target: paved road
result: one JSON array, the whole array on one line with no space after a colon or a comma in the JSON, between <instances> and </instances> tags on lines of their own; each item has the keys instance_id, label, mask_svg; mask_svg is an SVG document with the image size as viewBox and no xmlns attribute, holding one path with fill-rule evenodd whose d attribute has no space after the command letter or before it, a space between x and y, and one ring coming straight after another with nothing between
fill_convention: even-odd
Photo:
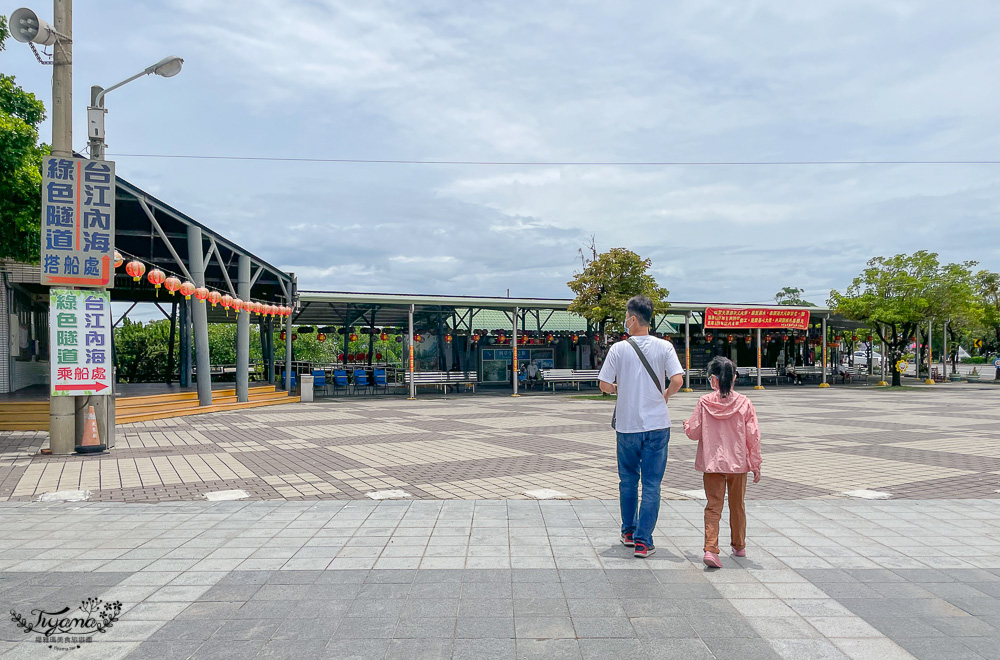
<instances>
[{"instance_id":1,"label":"paved road","mask_svg":"<svg viewBox=\"0 0 1000 660\"><path fill-rule=\"evenodd\" d=\"M119 621L89 642L63 652L22 632L11 619L0 622L0 652L3 658L115 659L120 658L344 658L467 659L561 658L793 659L998 658L1000 644L1000 500L872 501L838 500L750 502L748 558L725 557L722 571L700 566L701 506L693 501L665 502L654 539L659 552L647 560L633 559L617 541L617 503L605 501L361 501L120 504L91 502L82 504L0 503L0 603L31 621L33 609L76 608L87 597L123 603Z\"/></svg>"}]
</instances>

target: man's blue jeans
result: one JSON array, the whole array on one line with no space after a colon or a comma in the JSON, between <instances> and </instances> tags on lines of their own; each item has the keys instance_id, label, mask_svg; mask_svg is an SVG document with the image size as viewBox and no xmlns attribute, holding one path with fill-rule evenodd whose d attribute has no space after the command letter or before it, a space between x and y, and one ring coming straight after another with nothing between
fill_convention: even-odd
<instances>
[{"instance_id":1,"label":"man's blue jeans","mask_svg":"<svg viewBox=\"0 0 1000 660\"><path fill-rule=\"evenodd\" d=\"M658 516L660 501L660 487L666 465L670 428L638 433L617 433L617 450L621 514L622 518L622 534L632 533L635 541L652 546L652 535ZM638 486L641 478L643 499L639 505Z\"/></svg>"}]
</instances>

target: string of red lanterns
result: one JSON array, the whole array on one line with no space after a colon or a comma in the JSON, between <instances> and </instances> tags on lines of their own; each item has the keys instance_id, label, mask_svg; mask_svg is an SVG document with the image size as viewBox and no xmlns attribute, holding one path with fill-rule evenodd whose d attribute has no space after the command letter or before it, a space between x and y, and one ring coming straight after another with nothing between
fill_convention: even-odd
<instances>
[{"instance_id":1,"label":"string of red lanterns","mask_svg":"<svg viewBox=\"0 0 1000 660\"><path fill-rule=\"evenodd\" d=\"M253 301L244 301L219 291L205 287L196 287L194 283L181 279L175 275L168 275L158 267L153 267L147 274L145 263L132 256L126 265L123 254L116 249L114 262L116 269L125 264L125 271L136 282L140 282L145 274L149 283L153 284L156 292L163 286L171 296L179 292L188 300L193 296L197 301L210 303L214 307L219 304L228 312L231 308L238 314L242 311L260 316L289 317L294 310L289 306Z\"/></svg>"}]
</instances>

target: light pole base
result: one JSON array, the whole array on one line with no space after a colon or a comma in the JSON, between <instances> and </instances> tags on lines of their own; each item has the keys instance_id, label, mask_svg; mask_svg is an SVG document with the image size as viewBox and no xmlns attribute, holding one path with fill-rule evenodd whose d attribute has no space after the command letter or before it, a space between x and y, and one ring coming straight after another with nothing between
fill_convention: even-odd
<instances>
[{"instance_id":1,"label":"light pole base","mask_svg":"<svg viewBox=\"0 0 1000 660\"><path fill-rule=\"evenodd\" d=\"M514 393L516 394L512 394L511 397L519 397L522 395Z\"/></svg>"},{"instance_id":2,"label":"light pole base","mask_svg":"<svg viewBox=\"0 0 1000 660\"><path fill-rule=\"evenodd\" d=\"M764 390L765 388L764 386L760 385L756 385L752 388L755 390Z\"/></svg>"},{"instance_id":3,"label":"light pole base","mask_svg":"<svg viewBox=\"0 0 1000 660\"><path fill-rule=\"evenodd\" d=\"M878 381L880 382L876 383L876 386L881 387L888 387L889 385L889 383L885 381Z\"/></svg>"},{"instance_id":4,"label":"light pole base","mask_svg":"<svg viewBox=\"0 0 1000 660\"><path fill-rule=\"evenodd\" d=\"M818 385L821 388L829 388L830 386L830 384L825 382Z\"/></svg>"},{"instance_id":5,"label":"light pole base","mask_svg":"<svg viewBox=\"0 0 1000 660\"><path fill-rule=\"evenodd\" d=\"M935 383L936 382L932 379L928 378L929 379L925 379L924 384L929 385L934 385Z\"/></svg>"},{"instance_id":6,"label":"light pole base","mask_svg":"<svg viewBox=\"0 0 1000 660\"><path fill-rule=\"evenodd\" d=\"M679 391L684 392L693 392L693 389L691 388L683 388Z\"/></svg>"},{"instance_id":7,"label":"light pole base","mask_svg":"<svg viewBox=\"0 0 1000 660\"><path fill-rule=\"evenodd\" d=\"M407 400L416 400L416 397L407 397Z\"/></svg>"}]
</instances>

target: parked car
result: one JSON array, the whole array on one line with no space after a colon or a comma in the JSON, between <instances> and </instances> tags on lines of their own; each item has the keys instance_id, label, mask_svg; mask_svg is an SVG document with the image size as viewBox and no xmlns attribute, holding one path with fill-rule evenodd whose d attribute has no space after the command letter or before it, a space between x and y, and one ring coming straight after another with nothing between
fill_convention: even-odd
<instances>
[{"instance_id":1,"label":"parked car","mask_svg":"<svg viewBox=\"0 0 1000 660\"><path fill-rule=\"evenodd\" d=\"M854 363L856 364L866 362L868 358L867 352L862 350L863 351L854 351ZM881 354L876 351L872 351L872 358L873 362L878 363L882 358Z\"/></svg>"}]
</instances>

